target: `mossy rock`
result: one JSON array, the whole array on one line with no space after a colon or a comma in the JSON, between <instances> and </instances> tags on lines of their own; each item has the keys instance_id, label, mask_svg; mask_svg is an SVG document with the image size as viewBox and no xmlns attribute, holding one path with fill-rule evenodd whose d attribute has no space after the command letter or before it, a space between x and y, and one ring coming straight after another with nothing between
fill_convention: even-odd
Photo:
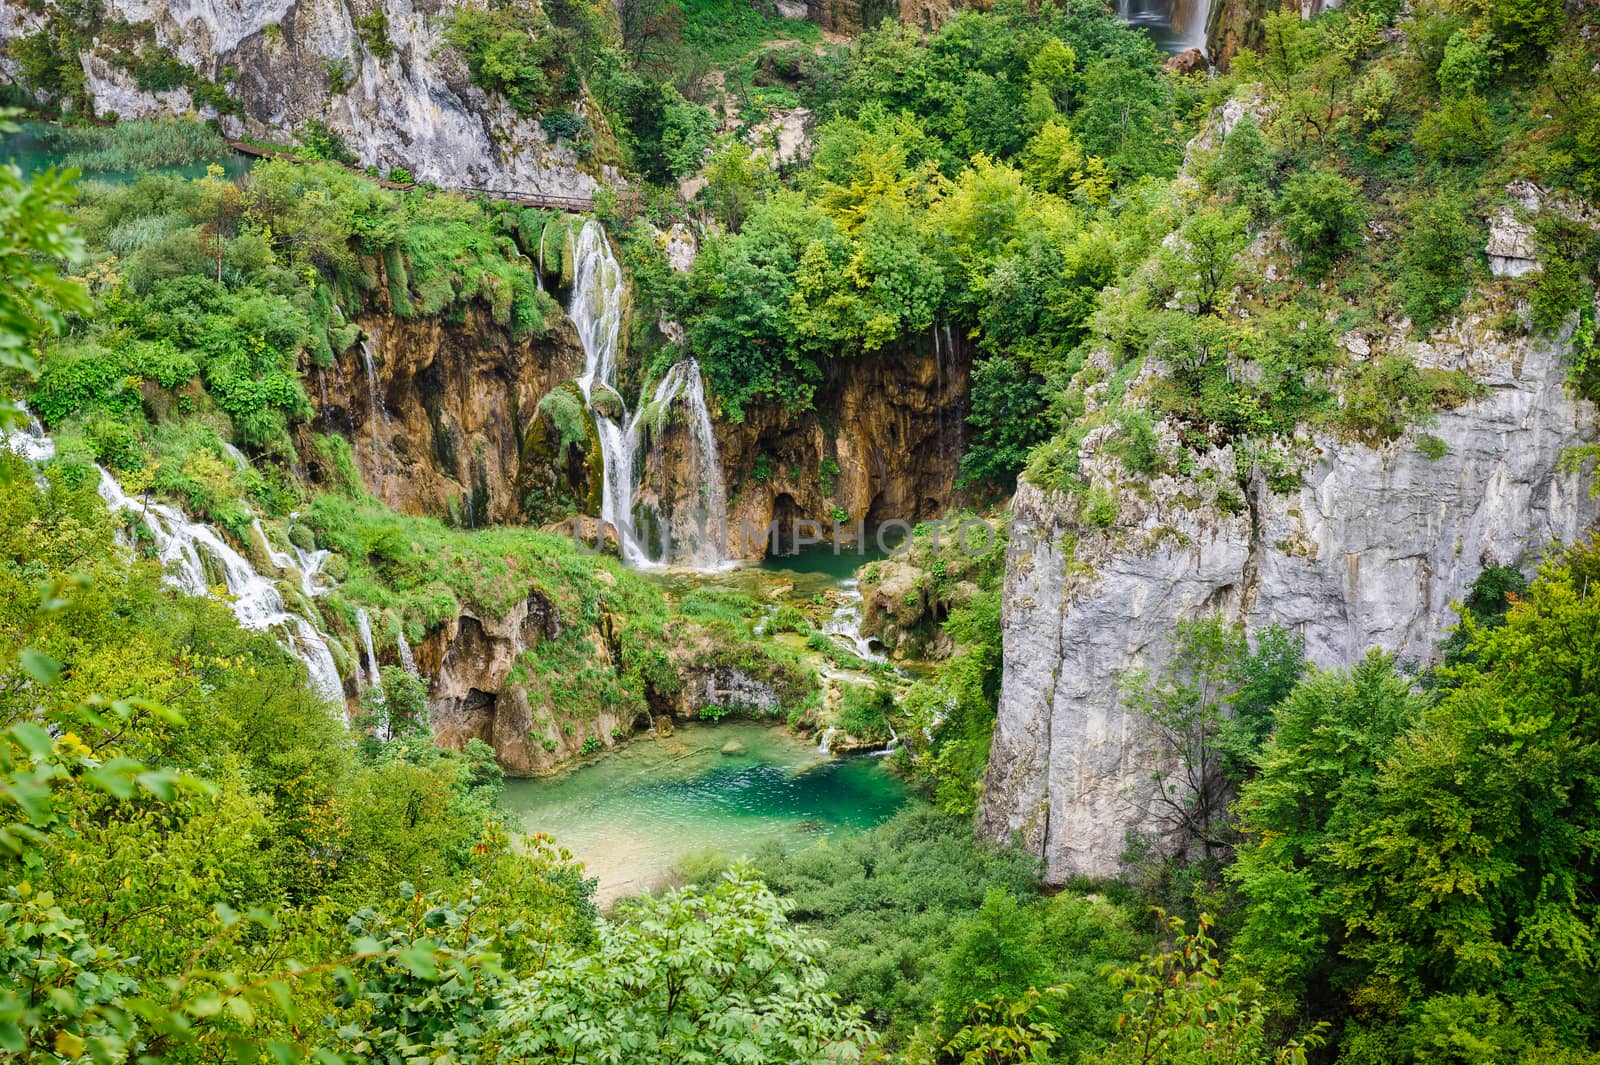
<instances>
[{"instance_id":1,"label":"mossy rock","mask_svg":"<svg viewBox=\"0 0 1600 1065\"><path fill-rule=\"evenodd\" d=\"M290 526L287 532L287 538L293 545L302 550L309 552L315 550L315 535L309 527L300 523L295 523Z\"/></svg>"},{"instance_id":2,"label":"mossy rock","mask_svg":"<svg viewBox=\"0 0 1600 1065\"><path fill-rule=\"evenodd\" d=\"M626 415L626 409L625 404L620 395L608 388L601 386L596 386L591 393L591 405L594 412L598 415L614 420L620 420Z\"/></svg>"},{"instance_id":3,"label":"mossy rock","mask_svg":"<svg viewBox=\"0 0 1600 1065\"><path fill-rule=\"evenodd\" d=\"M737 740L730 740L721 747L721 752L723 755L734 756L743 754L747 751L744 744Z\"/></svg>"},{"instance_id":4,"label":"mossy rock","mask_svg":"<svg viewBox=\"0 0 1600 1065\"><path fill-rule=\"evenodd\" d=\"M328 556L322 568L322 573L335 582L341 582L348 577L348 561L341 555L335 553Z\"/></svg>"}]
</instances>

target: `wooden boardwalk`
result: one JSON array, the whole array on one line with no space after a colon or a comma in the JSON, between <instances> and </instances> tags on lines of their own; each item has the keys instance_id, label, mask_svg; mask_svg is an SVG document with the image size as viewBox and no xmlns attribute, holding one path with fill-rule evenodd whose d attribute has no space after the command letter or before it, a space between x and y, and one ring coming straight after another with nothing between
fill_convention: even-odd
<instances>
[{"instance_id":1,"label":"wooden boardwalk","mask_svg":"<svg viewBox=\"0 0 1600 1065\"><path fill-rule=\"evenodd\" d=\"M548 194L537 191L511 190L493 190L467 186L437 186L443 191L480 196L521 206L577 212L592 212L596 206L593 197L577 197ZM235 151L248 156L304 163L310 161L291 152L268 148L249 142L229 139L227 143ZM359 167L348 164L340 164L351 172L383 187L400 191L432 187L411 183L396 182L382 177L375 177Z\"/></svg>"}]
</instances>

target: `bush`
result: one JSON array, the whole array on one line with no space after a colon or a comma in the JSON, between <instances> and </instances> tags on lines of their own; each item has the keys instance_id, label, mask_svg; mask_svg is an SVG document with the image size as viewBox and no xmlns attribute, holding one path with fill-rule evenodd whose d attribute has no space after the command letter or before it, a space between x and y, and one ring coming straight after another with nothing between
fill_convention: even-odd
<instances>
[{"instance_id":1,"label":"bush","mask_svg":"<svg viewBox=\"0 0 1600 1065\"><path fill-rule=\"evenodd\" d=\"M1280 200L1279 215L1285 236L1294 250L1302 268L1313 279L1321 279L1339 260L1359 247L1367 216L1365 203L1359 186L1330 170L1318 169L1296 175L1286 183Z\"/></svg>"},{"instance_id":2,"label":"bush","mask_svg":"<svg viewBox=\"0 0 1600 1065\"><path fill-rule=\"evenodd\" d=\"M444 41L461 52L474 83L484 90L501 93L518 113L530 117L538 113L552 94L552 72L559 73L560 57L554 28L538 6L513 2L493 9L461 8L449 16L445 26Z\"/></svg>"},{"instance_id":3,"label":"bush","mask_svg":"<svg viewBox=\"0 0 1600 1065\"><path fill-rule=\"evenodd\" d=\"M1255 115L1244 115L1228 134L1217 157L1207 171L1206 180L1211 190L1248 210L1253 218L1259 221L1270 214L1274 169L1268 144Z\"/></svg>"},{"instance_id":4,"label":"bush","mask_svg":"<svg viewBox=\"0 0 1600 1065\"><path fill-rule=\"evenodd\" d=\"M1469 266L1477 244L1476 235L1469 221L1469 207L1463 198L1448 192L1441 192L1412 204L1409 214L1412 224L1404 238L1398 279L1405 312L1421 332L1427 332L1460 304L1467 291Z\"/></svg>"},{"instance_id":5,"label":"bush","mask_svg":"<svg viewBox=\"0 0 1600 1065\"><path fill-rule=\"evenodd\" d=\"M1481 158L1496 145L1497 136L1485 99L1475 93L1447 101L1426 114L1418 125L1415 136L1418 147L1431 158L1451 163L1469 163Z\"/></svg>"},{"instance_id":6,"label":"bush","mask_svg":"<svg viewBox=\"0 0 1600 1065\"><path fill-rule=\"evenodd\" d=\"M894 708L894 693L888 687L851 685L845 688L838 720L839 726L848 734L865 743L882 744L890 741L891 732L888 715Z\"/></svg>"},{"instance_id":7,"label":"bush","mask_svg":"<svg viewBox=\"0 0 1600 1065\"><path fill-rule=\"evenodd\" d=\"M1434 409L1434 394L1428 383L1409 356L1395 354L1383 356L1361 365L1345 392L1345 404L1339 416L1343 427L1354 436L1373 443L1396 439L1413 422L1426 417Z\"/></svg>"},{"instance_id":8,"label":"bush","mask_svg":"<svg viewBox=\"0 0 1600 1065\"><path fill-rule=\"evenodd\" d=\"M1535 223L1535 241L1543 269L1532 279L1530 293L1533 326L1536 331L1547 333L1558 330L1568 317L1593 299L1595 276L1591 265L1600 249L1600 233L1583 222L1574 221L1557 211L1547 211L1540 214Z\"/></svg>"},{"instance_id":9,"label":"bush","mask_svg":"<svg viewBox=\"0 0 1600 1065\"><path fill-rule=\"evenodd\" d=\"M1436 77L1442 93L1448 98L1458 98L1480 94L1488 84L1492 61L1484 39L1459 29L1447 41L1442 59L1436 71Z\"/></svg>"},{"instance_id":10,"label":"bush","mask_svg":"<svg viewBox=\"0 0 1600 1065\"><path fill-rule=\"evenodd\" d=\"M308 120L296 131L300 154L311 159L324 160L354 165L357 161L340 134L320 118L313 117Z\"/></svg>"}]
</instances>

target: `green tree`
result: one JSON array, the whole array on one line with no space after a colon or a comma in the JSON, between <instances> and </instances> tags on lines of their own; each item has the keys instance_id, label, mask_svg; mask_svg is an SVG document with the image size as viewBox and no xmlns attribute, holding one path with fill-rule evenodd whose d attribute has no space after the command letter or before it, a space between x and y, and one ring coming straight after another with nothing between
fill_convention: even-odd
<instances>
[{"instance_id":1,"label":"green tree","mask_svg":"<svg viewBox=\"0 0 1600 1065\"><path fill-rule=\"evenodd\" d=\"M1218 310L1240 272L1240 256L1247 239L1244 211L1205 207L1192 214L1180 231L1181 238L1167 255L1168 274L1183 298L1196 300L1198 314L1206 315Z\"/></svg>"},{"instance_id":2,"label":"green tree","mask_svg":"<svg viewBox=\"0 0 1600 1065\"><path fill-rule=\"evenodd\" d=\"M1595 1035L1596 931L1600 926L1600 860L1591 842L1600 827L1600 599L1592 591L1600 569L1600 542L1592 541L1551 560L1497 628L1485 628L1466 615L1467 652L1460 664L1439 669L1450 690L1411 729L1378 774L1379 807L1333 845L1332 855L1343 874L1344 921L1350 940L1343 952L1410 997L1434 994L1494 994L1510 1006L1512 1021L1532 1038L1580 1047Z\"/></svg>"},{"instance_id":3,"label":"green tree","mask_svg":"<svg viewBox=\"0 0 1600 1065\"><path fill-rule=\"evenodd\" d=\"M1470 222L1468 205L1462 197L1449 192L1439 192L1412 204L1408 214L1411 224L1402 246L1399 281L1405 311L1419 331L1426 333L1459 305L1467 293L1470 266L1477 242Z\"/></svg>"},{"instance_id":4,"label":"green tree","mask_svg":"<svg viewBox=\"0 0 1600 1065\"><path fill-rule=\"evenodd\" d=\"M1023 908L1013 894L996 889L987 893L976 913L957 930L947 962L939 1008L948 1026L959 1025L975 1003L987 1002L998 996L1012 1002L1021 1001L1028 990L1043 990L1049 979L1049 970L1037 944L1035 917Z\"/></svg>"},{"instance_id":5,"label":"green tree","mask_svg":"<svg viewBox=\"0 0 1600 1065\"><path fill-rule=\"evenodd\" d=\"M1345 935L1339 888L1345 879L1335 849L1379 809L1378 778L1382 761L1420 715L1423 704L1385 656L1373 653L1352 669L1314 674L1299 684L1275 710L1273 732L1261 755L1259 775L1242 788L1236 808L1243 841L1227 874L1246 902L1244 920L1232 946L1242 965L1274 992L1276 1008L1290 1011L1307 1001L1314 1012L1327 1009L1349 962L1339 956Z\"/></svg>"},{"instance_id":6,"label":"green tree","mask_svg":"<svg viewBox=\"0 0 1600 1065\"><path fill-rule=\"evenodd\" d=\"M0 269L7 280L0 288L0 369L30 376L37 370L32 347L38 335L60 327L65 313L86 313L90 305L87 290L80 282L60 275L62 261L72 262L83 253L83 242L64 210L75 199L74 172L44 171L25 181L17 166L0 164ZM17 131L5 112L0 112L0 133ZM10 412L0 413L0 428L6 427Z\"/></svg>"},{"instance_id":7,"label":"green tree","mask_svg":"<svg viewBox=\"0 0 1600 1065\"><path fill-rule=\"evenodd\" d=\"M822 989L826 976L815 960L820 945L788 923L784 905L748 869L734 869L707 891L692 886L634 902L622 921L604 923L593 951L554 951L547 964L507 990L500 1023L505 1054L543 1060L554 1056L576 1063L648 1061L674 1065L711 1061L785 1062L854 1061L871 1034L856 1011L839 1007Z\"/></svg>"},{"instance_id":8,"label":"green tree","mask_svg":"<svg viewBox=\"0 0 1600 1065\"><path fill-rule=\"evenodd\" d=\"M1173 939L1170 947L1142 957L1137 965L1112 969L1112 985L1123 990L1124 1012L1119 1024L1120 1036L1110 1049L1091 1059L1098 1065L1251 1065L1270 1060L1278 1065L1305 1065L1307 1048L1320 1044L1320 1031L1290 1042L1272 1052L1265 1036L1266 1008L1248 989L1231 985L1210 935L1212 917L1202 914L1193 933L1185 933L1182 921L1157 911L1157 917Z\"/></svg>"},{"instance_id":9,"label":"green tree","mask_svg":"<svg viewBox=\"0 0 1600 1065\"><path fill-rule=\"evenodd\" d=\"M1323 278L1338 261L1360 246L1366 218L1366 208L1359 187L1332 170L1316 169L1295 175L1286 182L1279 201L1278 216L1285 235L1306 275L1315 280Z\"/></svg>"}]
</instances>

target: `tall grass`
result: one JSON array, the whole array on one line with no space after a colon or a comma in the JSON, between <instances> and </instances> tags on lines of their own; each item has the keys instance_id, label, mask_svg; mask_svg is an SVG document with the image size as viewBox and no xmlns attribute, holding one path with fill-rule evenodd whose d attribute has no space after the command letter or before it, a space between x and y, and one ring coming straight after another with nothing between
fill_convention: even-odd
<instances>
[{"instance_id":1,"label":"tall grass","mask_svg":"<svg viewBox=\"0 0 1600 1065\"><path fill-rule=\"evenodd\" d=\"M86 170L133 170L169 166L180 166L221 161L229 152L226 142L215 129L201 122L176 119L122 121L110 127L53 127L41 137L64 154L64 164Z\"/></svg>"}]
</instances>

